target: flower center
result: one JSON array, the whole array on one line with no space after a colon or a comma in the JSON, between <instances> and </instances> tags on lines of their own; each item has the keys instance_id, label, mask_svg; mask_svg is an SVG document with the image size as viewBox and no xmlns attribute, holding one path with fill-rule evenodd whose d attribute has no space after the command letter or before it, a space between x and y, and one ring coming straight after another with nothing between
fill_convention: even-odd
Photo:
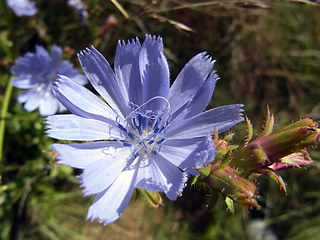
<instances>
[{"instance_id":1,"label":"flower center","mask_svg":"<svg viewBox=\"0 0 320 240\"><path fill-rule=\"evenodd\" d=\"M133 155L137 157L139 155L157 154L160 150L162 142L165 140L165 129L168 124L169 108L164 108L163 107L164 111L154 110L143 110L146 106L136 107L127 117L124 126L119 123L118 124L119 129L121 130L124 136L124 140L122 140L123 145L131 148Z\"/></svg>"},{"instance_id":2,"label":"flower center","mask_svg":"<svg viewBox=\"0 0 320 240\"><path fill-rule=\"evenodd\" d=\"M47 69L42 73L40 73L42 74L38 76L42 78L38 80L40 80L42 84L46 84L51 86L55 81L58 77L57 69L54 67L50 67L52 68Z\"/></svg>"}]
</instances>

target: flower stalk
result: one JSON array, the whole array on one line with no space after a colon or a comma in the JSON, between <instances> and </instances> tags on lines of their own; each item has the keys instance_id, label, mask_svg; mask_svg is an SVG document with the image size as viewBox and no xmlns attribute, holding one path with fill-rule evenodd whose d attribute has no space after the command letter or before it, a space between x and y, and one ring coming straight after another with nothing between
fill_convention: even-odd
<instances>
[{"instance_id":1,"label":"flower stalk","mask_svg":"<svg viewBox=\"0 0 320 240\"><path fill-rule=\"evenodd\" d=\"M12 92L13 87L11 83L9 81L6 90L2 107L1 111L0 128L0 164L2 160L3 150L4 137L6 121L8 109L9 104ZM1 172L0 174L0 184L1 182Z\"/></svg>"}]
</instances>

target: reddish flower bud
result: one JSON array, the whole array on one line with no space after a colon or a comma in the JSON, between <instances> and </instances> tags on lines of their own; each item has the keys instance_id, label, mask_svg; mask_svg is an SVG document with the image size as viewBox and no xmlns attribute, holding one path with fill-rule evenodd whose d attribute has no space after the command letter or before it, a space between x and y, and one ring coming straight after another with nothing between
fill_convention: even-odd
<instances>
[{"instance_id":1,"label":"reddish flower bud","mask_svg":"<svg viewBox=\"0 0 320 240\"><path fill-rule=\"evenodd\" d=\"M266 135L261 136L248 143L246 150L249 156L256 168L262 168L270 166L275 163L280 163L288 160L290 164L297 166L311 165L310 164L311 159L301 152L304 148L314 146L320 141L320 132L317 126L317 124L310 119L304 119L283 127L278 130ZM285 166L281 164L278 166ZM303 158L303 164L301 161Z\"/></svg>"},{"instance_id":2,"label":"reddish flower bud","mask_svg":"<svg viewBox=\"0 0 320 240\"><path fill-rule=\"evenodd\" d=\"M244 178L239 176L236 170L227 165L223 167L219 167L218 163L214 163L210 165L210 174L206 181L209 184L215 188L219 187L230 197L236 202L249 207L259 207L256 198L257 189L254 183Z\"/></svg>"}]
</instances>

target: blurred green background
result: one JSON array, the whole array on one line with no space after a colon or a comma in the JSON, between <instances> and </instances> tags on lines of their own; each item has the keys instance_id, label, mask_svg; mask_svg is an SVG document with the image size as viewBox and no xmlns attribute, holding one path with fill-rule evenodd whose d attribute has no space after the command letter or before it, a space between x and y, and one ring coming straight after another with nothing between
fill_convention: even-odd
<instances>
[{"instance_id":1,"label":"blurred green background","mask_svg":"<svg viewBox=\"0 0 320 240\"><path fill-rule=\"evenodd\" d=\"M63 47L64 57L80 68L76 53L92 44L112 63L118 39L128 40L138 36L142 42L146 33L162 36L173 81L186 62L197 53L205 50L217 60L215 67L220 77L209 107L237 103L245 103L245 112L258 130L263 124L267 103L275 116L276 125L280 126L310 116L316 121L320 121L320 5L295 3L309 1L233 1L149 0L127 1L84 0L89 16L85 23L80 24L78 14L67 7L66 0L35 1L39 12L33 16L18 17L6 6L5 1L1 0L0 14L0 104L3 109L8 84L11 78L10 69L16 58L32 50L37 43L48 49L55 43ZM271 180L261 177L257 183L259 187L261 210L250 210L237 206L235 216L228 212L222 198L213 206L208 192L200 187L187 187L182 197L173 203L164 198L162 207L152 209L137 192L125 212L118 221L106 226L84 220L92 198L83 198L76 177L80 172L65 166L54 165L54 154L48 147L55 141L45 137L43 119L36 111L28 114L14 99L22 90L13 89L8 110L1 115L6 125L0 170L2 176L0 190L0 239L193 239L270 239L288 239L293 240L320 239L320 152L315 149L309 151L315 163L309 168L282 171L281 175L287 184L287 196ZM235 126L236 137L241 138L245 135L245 123Z\"/></svg>"}]
</instances>

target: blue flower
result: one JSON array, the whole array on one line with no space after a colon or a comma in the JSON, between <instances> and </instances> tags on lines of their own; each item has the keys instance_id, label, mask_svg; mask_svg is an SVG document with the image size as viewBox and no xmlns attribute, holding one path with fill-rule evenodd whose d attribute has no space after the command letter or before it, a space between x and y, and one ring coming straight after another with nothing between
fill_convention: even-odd
<instances>
[{"instance_id":1,"label":"blue flower","mask_svg":"<svg viewBox=\"0 0 320 240\"><path fill-rule=\"evenodd\" d=\"M81 0L68 0L68 6L70 6L72 8L78 13L79 17L81 23L84 23L88 17L88 12L86 8Z\"/></svg>"},{"instance_id":2,"label":"blue flower","mask_svg":"<svg viewBox=\"0 0 320 240\"><path fill-rule=\"evenodd\" d=\"M27 111L32 111L39 107L39 115L46 116L55 114L59 108L61 111L66 109L59 102L53 94L51 90L51 87L59 74L65 75L74 81L84 85L87 81L84 75L80 74L78 70L74 69L67 60L61 60L62 50L60 46L53 45L49 54L42 46L36 46L35 53L28 52L17 60L16 65L11 68L11 74L19 75L11 81L16 88L27 89L19 95L17 99L19 103L25 103L23 108Z\"/></svg>"},{"instance_id":3,"label":"blue flower","mask_svg":"<svg viewBox=\"0 0 320 240\"><path fill-rule=\"evenodd\" d=\"M119 41L116 51L113 71L106 59L93 47L78 54L81 65L87 77L95 89L107 103L82 86L78 85L64 76L60 77L53 88L53 92L72 114L50 116L46 118L48 136L58 139L76 141L91 141L86 143L70 144L53 144L52 148L59 154L58 163L82 169L81 182L85 195L97 194L88 212L87 219L97 219L105 224L115 221L124 211L135 188L142 188L154 192L164 192L170 200L174 200L180 195L189 175L197 173L196 168L213 161L216 153L210 136L214 134L214 126L221 133L243 120L241 113L241 105L231 105L220 107L203 112L211 99L217 77L213 70L214 62L206 53L199 53L187 63L170 88L169 69L163 50L162 39L148 35L142 45L137 39L127 43Z\"/></svg>"},{"instance_id":4,"label":"blue flower","mask_svg":"<svg viewBox=\"0 0 320 240\"><path fill-rule=\"evenodd\" d=\"M23 15L30 16L34 15L37 11L37 9L35 6L35 5L34 1L30 0L6 0L7 5L14 11L17 16L21 16Z\"/></svg>"}]
</instances>

